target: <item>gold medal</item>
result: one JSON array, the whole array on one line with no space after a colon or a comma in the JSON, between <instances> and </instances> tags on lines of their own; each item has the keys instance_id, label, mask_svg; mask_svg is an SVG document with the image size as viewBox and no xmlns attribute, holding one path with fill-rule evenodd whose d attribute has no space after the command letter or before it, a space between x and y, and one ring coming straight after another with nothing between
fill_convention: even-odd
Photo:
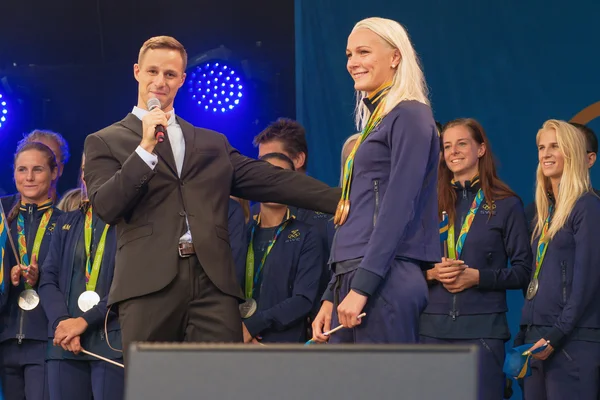
<instances>
[{"instance_id":1,"label":"gold medal","mask_svg":"<svg viewBox=\"0 0 600 400\"><path fill-rule=\"evenodd\" d=\"M527 300L532 300L535 296L538 290L539 286L539 282L537 278L534 278L530 283L528 286L527 290L526 295Z\"/></svg>"},{"instance_id":2,"label":"gold medal","mask_svg":"<svg viewBox=\"0 0 600 400\"><path fill-rule=\"evenodd\" d=\"M344 200L340 200L338 203L334 217L334 224L336 225L340 225L340 223L339 223L341 219L342 211L344 207Z\"/></svg>"},{"instance_id":3,"label":"gold medal","mask_svg":"<svg viewBox=\"0 0 600 400\"><path fill-rule=\"evenodd\" d=\"M339 225L343 225L347 220L349 214L350 206L350 201L348 200L344 200L341 214L339 223L337 224Z\"/></svg>"}]
</instances>

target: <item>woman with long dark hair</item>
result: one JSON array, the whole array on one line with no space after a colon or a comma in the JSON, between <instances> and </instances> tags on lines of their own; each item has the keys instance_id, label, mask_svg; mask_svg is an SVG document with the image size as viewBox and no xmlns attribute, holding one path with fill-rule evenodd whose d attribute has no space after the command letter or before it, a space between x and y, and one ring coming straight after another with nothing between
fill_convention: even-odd
<instances>
[{"instance_id":1,"label":"woman with long dark hair","mask_svg":"<svg viewBox=\"0 0 600 400\"><path fill-rule=\"evenodd\" d=\"M489 141L482 126L474 119L466 118L451 121L445 125L441 134L443 156L440 161L438 179L439 216L442 220L447 214L448 226L448 238L443 249L445 257L425 274L429 283L429 303L420 320L420 337L422 343L474 344L480 346L479 399L502 399L505 379L502 370L504 358L504 344L510 337L506 316L507 306L505 289L524 289L528 282L532 257L529 244L527 225L521 200L507 185L498 178ZM509 260L512 268L506 268Z\"/></svg>"}]
</instances>

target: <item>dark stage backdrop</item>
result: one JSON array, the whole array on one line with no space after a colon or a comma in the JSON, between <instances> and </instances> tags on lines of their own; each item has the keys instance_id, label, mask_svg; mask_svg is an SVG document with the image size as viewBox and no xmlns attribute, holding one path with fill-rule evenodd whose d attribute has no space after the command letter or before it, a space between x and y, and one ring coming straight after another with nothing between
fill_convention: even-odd
<instances>
[{"instance_id":1,"label":"dark stage backdrop","mask_svg":"<svg viewBox=\"0 0 600 400\"><path fill-rule=\"evenodd\" d=\"M39 0L27 3L10 1L2 6L2 36L0 43L0 91L8 101L8 120L0 130L0 193L14 191L12 176L12 154L22 134L36 128L50 129L62 133L69 141L72 157L59 184L59 191L63 192L76 185L79 162L85 136L123 118L137 102L137 83L133 77L133 65L143 42L150 37L164 34L174 36L184 44L190 58L222 45L231 50L230 65L244 75L244 96L238 108L226 114L207 112L192 103L184 86L178 95L175 104L176 113L192 123L225 133L234 146L247 155L256 156L251 139L270 122L280 116L295 117L294 46L294 6L292 1L264 0L249 2L237 0L206 1L174 0L167 3L156 0L107 0L89 1L65 0L58 6Z\"/></svg>"},{"instance_id":2,"label":"dark stage backdrop","mask_svg":"<svg viewBox=\"0 0 600 400\"><path fill-rule=\"evenodd\" d=\"M444 122L457 117L473 117L479 120L487 131L499 163L501 176L528 204L532 199L537 156L535 142L536 133L546 119L555 118L568 120L590 105L600 101L600 86L597 17L600 11L600 2L578 1L565 2L559 0L484 2L477 0L450 1L442 0L406 1L296 0L296 51L297 117L304 124L311 137L309 171L332 185L338 183L341 146L347 136L355 132L352 115L354 104L352 82L346 70L345 52L347 36L355 23L364 18L374 16L396 19L406 27L421 58L431 95L433 111L437 120ZM523 297L512 292L509 299L509 320L513 332L517 327ZM600 114L600 103L580 119L583 123ZM600 165L592 169L592 181L599 185ZM590 122L592 128L600 133L600 119Z\"/></svg>"}]
</instances>

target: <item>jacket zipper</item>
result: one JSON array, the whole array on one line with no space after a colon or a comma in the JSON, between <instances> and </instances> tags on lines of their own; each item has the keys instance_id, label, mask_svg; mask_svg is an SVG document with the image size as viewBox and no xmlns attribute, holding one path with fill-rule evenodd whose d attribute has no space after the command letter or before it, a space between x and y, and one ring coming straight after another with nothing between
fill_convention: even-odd
<instances>
[{"instance_id":1,"label":"jacket zipper","mask_svg":"<svg viewBox=\"0 0 600 400\"><path fill-rule=\"evenodd\" d=\"M449 314L452 318L453 321L457 321L456 320L459 315L459 313L456 308L457 298L457 294L453 294L452 297L452 308ZM463 200L467 200L468 198L468 192L466 188L463 188L462 192L462 196ZM461 220L463 222L466 217L466 216L462 216Z\"/></svg>"},{"instance_id":2,"label":"jacket zipper","mask_svg":"<svg viewBox=\"0 0 600 400\"><path fill-rule=\"evenodd\" d=\"M453 321L455 321L458 315L458 311L456 309L456 305L457 295L455 294L453 294L452 299L452 309L450 313L450 317L451 316Z\"/></svg>"},{"instance_id":3,"label":"jacket zipper","mask_svg":"<svg viewBox=\"0 0 600 400\"><path fill-rule=\"evenodd\" d=\"M566 303L567 299L565 298L567 297L566 292L566 268L565 261L562 261L561 264L562 284L562 295L563 303Z\"/></svg>"},{"instance_id":4,"label":"jacket zipper","mask_svg":"<svg viewBox=\"0 0 600 400\"><path fill-rule=\"evenodd\" d=\"M375 226L379 210L379 196L380 198L379 191L379 180L377 179L373 181L373 186L375 197L375 208L373 218L373 226Z\"/></svg>"}]
</instances>

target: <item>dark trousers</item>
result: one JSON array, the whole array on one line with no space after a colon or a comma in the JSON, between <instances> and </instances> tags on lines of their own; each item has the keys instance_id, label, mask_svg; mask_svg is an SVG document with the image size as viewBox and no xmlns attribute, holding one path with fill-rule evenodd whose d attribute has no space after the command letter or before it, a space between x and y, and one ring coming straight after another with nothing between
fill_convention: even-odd
<instances>
[{"instance_id":1,"label":"dark trousers","mask_svg":"<svg viewBox=\"0 0 600 400\"><path fill-rule=\"evenodd\" d=\"M3 342L0 346L0 371L2 383L2 388L5 400L49 400L47 373L45 360L46 356L47 342L31 340L25 340L19 345L16 339Z\"/></svg>"},{"instance_id":2,"label":"dark trousers","mask_svg":"<svg viewBox=\"0 0 600 400\"><path fill-rule=\"evenodd\" d=\"M102 361L53 360L49 360L47 363L49 386L50 400L64 400L68 399L87 400L122 400L124 397L124 369Z\"/></svg>"},{"instance_id":3,"label":"dark trousers","mask_svg":"<svg viewBox=\"0 0 600 400\"><path fill-rule=\"evenodd\" d=\"M531 367L532 374L524 379L524 400L561 400L565 399L596 400L600 399L600 342L567 341L563 346L551 354L547 359L543 361L532 358Z\"/></svg>"},{"instance_id":4,"label":"dark trousers","mask_svg":"<svg viewBox=\"0 0 600 400\"><path fill-rule=\"evenodd\" d=\"M393 260L389 273L381 284L377 292L369 298L363 312L367 313L363 323L352 329L343 329L330 336L330 343L418 343L418 332L419 316L427 305L428 293L427 285L420 267L414 263L402 260ZM352 280L356 271L352 271L339 276L339 285L335 288L334 297L341 302L349 292ZM335 304L332 317L332 328L338 326L337 304Z\"/></svg>"},{"instance_id":5,"label":"dark trousers","mask_svg":"<svg viewBox=\"0 0 600 400\"><path fill-rule=\"evenodd\" d=\"M125 356L129 343L136 342L242 342L242 324L237 299L220 291L209 279L196 256L180 259L177 277L166 287L158 292L127 300L119 304L119 319Z\"/></svg>"},{"instance_id":6,"label":"dark trousers","mask_svg":"<svg viewBox=\"0 0 600 400\"><path fill-rule=\"evenodd\" d=\"M421 343L428 344L446 344L477 345L479 348L479 363L478 386L478 398L481 400L501 400L504 398L505 376L503 372L503 366L505 355L505 348L504 341L499 339L439 339L425 336L421 336Z\"/></svg>"}]
</instances>

